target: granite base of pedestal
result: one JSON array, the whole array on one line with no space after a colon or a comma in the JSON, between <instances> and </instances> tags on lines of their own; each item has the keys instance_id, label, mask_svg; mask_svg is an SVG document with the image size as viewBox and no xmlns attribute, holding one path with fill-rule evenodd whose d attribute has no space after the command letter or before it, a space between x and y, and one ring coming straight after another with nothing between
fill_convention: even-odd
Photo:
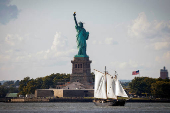
<instances>
[{"instance_id":1,"label":"granite base of pedestal","mask_svg":"<svg viewBox=\"0 0 170 113\"><path fill-rule=\"evenodd\" d=\"M91 73L91 69L90 65L92 61L89 60L89 57L74 57L74 60L71 61L72 65L72 73L70 77L70 81L71 83L74 82L79 82L83 84L84 86L88 86L86 88L88 89L89 88L88 84L89 85L93 82Z\"/></svg>"}]
</instances>

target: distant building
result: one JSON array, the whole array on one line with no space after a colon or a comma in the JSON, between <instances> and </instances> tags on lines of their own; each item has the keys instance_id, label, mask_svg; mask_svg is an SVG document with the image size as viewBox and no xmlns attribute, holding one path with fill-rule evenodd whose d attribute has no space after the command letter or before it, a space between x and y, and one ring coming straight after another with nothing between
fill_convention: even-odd
<instances>
[{"instance_id":1,"label":"distant building","mask_svg":"<svg viewBox=\"0 0 170 113\"><path fill-rule=\"evenodd\" d=\"M17 97L17 93L7 93L6 96L6 98L9 97L11 98L14 97L12 98Z\"/></svg>"},{"instance_id":2,"label":"distant building","mask_svg":"<svg viewBox=\"0 0 170 113\"><path fill-rule=\"evenodd\" d=\"M169 79L168 75L168 71L165 67L164 65L164 68L160 70L160 78L164 79L168 78Z\"/></svg>"}]
</instances>

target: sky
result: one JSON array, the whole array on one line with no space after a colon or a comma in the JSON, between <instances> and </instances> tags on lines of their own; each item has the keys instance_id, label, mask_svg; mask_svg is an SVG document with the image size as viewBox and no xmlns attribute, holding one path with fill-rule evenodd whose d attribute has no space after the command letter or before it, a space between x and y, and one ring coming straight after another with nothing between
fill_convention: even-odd
<instances>
[{"instance_id":1,"label":"sky","mask_svg":"<svg viewBox=\"0 0 170 113\"><path fill-rule=\"evenodd\" d=\"M114 71L117 71L119 79L129 80L139 76L157 78L160 76L160 70L165 66L168 71L170 71L170 4L170 0L0 0L0 80L21 80L25 77L29 76L31 78L43 77L55 73L72 73L72 66L71 61L78 52L77 48L75 23L74 22L73 13L76 12L76 17L78 22L81 21L84 23L84 28L90 33L88 41L86 39L87 47L87 54L92 61L91 66L92 73L96 69L103 72L106 66L107 70L110 74L114 74ZM133 76L131 71L136 71L140 70L140 75Z\"/></svg>"}]
</instances>

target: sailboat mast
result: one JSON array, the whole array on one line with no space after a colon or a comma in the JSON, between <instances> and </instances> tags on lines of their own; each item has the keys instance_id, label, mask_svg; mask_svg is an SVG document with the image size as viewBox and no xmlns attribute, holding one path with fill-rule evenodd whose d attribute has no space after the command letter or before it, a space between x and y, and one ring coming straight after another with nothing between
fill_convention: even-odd
<instances>
[{"instance_id":1,"label":"sailboat mast","mask_svg":"<svg viewBox=\"0 0 170 113\"><path fill-rule=\"evenodd\" d=\"M106 96L108 100L107 91L107 82L106 69L106 65L105 67L105 72L106 84Z\"/></svg>"}]
</instances>

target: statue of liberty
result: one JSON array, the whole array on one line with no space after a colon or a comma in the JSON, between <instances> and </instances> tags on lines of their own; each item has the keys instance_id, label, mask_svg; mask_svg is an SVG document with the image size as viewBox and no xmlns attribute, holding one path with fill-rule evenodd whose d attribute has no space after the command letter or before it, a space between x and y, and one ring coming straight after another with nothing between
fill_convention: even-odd
<instances>
[{"instance_id":1,"label":"statue of liberty","mask_svg":"<svg viewBox=\"0 0 170 113\"><path fill-rule=\"evenodd\" d=\"M87 31L83 28L83 23L81 22L80 21L77 25L76 15L75 11L74 14L73 14L76 26L75 26L77 33L76 37L77 37L76 43L77 41L78 54L74 57L88 57L86 53L86 40L88 40L89 34L89 32L85 32Z\"/></svg>"}]
</instances>

